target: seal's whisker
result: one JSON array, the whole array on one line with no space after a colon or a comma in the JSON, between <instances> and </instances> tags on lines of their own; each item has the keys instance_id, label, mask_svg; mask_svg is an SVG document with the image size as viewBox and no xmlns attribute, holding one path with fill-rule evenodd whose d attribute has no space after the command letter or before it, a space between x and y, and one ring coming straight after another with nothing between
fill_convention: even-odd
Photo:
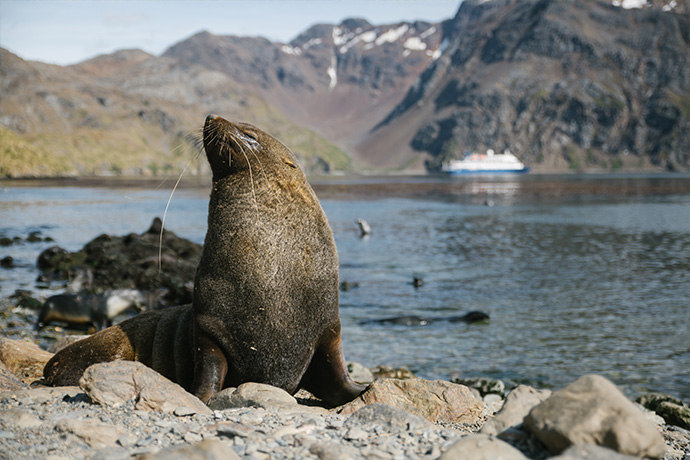
<instances>
[{"instance_id":1,"label":"seal's whisker","mask_svg":"<svg viewBox=\"0 0 690 460\"><path fill-rule=\"evenodd\" d=\"M194 161L199 158L201 153L202 149L198 149L196 154L189 160L180 174L171 192L168 200L163 214L161 228L159 236L158 261L158 274L160 275L162 271L162 251L163 235L168 209L171 202L173 196L184 174L192 163Z\"/></svg>"},{"instance_id":2,"label":"seal's whisker","mask_svg":"<svg viewBox=\"0 0 690 460\"><path fill-rule=\"evenodd\" d=\"M251 152L256 160L257 160L258 165L263 175L265 180L268 181L268 177L263 166L261 159L257 153L255 148L250 150L252 151ZM259 148L261 148L260 145Z\"/></svg>"},{"instance_id":3,"label":"seal's whisker","mask_svg":"<svg viewBox=\"0 0 690 460\"><path fill-rule=\"evenodd\" d=\"M238 144L238 148L239 152L243 155L247 163L250 177L250 181L254 203L255 211L259 214L258 203L256 197L254 180L253 175L251 163L245 151L245 147Z\"/></svg>"}]
</instances>

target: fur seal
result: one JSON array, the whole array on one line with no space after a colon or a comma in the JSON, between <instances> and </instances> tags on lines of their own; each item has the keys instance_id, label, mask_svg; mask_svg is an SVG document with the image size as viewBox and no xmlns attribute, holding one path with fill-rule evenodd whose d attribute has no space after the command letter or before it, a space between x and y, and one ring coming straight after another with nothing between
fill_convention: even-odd
<instances>
[{"instance_id":1,"label":"fur seal","mask_svg":"<svg viewBox=\"0 0 690 460\"><path fill-rule=\"evenodd\" d=\"M180 384L205 402L217 391L249 381L271 384L294 394L301 386L334 407L343 404L359 395L366 387L353 383L348 374L341 343L338 303L338 259L333 236L325 215L296 158L281 142L250 124L230 122L218 116L208 116L203 129L203 143L213 174L213 188L210 196L207 234L194 285L193 306L178 307L162 312L144 313L67 347L53 357L46 365L44 375L49 384L66 385L77 381L88 365L117 358L139 360Z\"/></svg>"},{"instance_id":2,"label":"fur seal","mask_svg":"<svg viewBox=\"0 0 690 460\"><path fill-rule=\"evenodd\" d=\"M134 309L141 311L145 302L144 297L140 291L132 289L111 290L102 295L94 295L89 293L71 294L60 294L49 297L44 303L39 313L35 327L36 330L40 330L52 322L60 322L75 326L87 327L94 327L97 331L112 325L112 319L129 309Z\"/></svg>"}]
</instances>

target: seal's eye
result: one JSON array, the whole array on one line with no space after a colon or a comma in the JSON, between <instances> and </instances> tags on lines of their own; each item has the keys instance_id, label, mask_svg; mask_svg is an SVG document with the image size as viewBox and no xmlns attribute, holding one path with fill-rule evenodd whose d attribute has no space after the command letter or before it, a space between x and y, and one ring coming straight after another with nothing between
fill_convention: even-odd
<instances>
[{"instance_id":1,"label":"seal's eye","mask_svg":"<svg viewBox=\"0 0 690 460\"><path fill-rule=\"evenodd\" d=\"M257 141L256 137L251 133L249 132L244 132L243 134L247 137L253 141Z\"/></svg>"}]
</instances>

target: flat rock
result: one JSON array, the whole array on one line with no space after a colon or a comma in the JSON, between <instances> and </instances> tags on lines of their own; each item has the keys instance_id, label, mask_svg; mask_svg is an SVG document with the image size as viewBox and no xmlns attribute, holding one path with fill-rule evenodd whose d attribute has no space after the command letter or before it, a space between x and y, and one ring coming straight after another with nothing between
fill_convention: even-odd
<instances>
[{"instance_id":1,"label":"flat rock","mask_svg":"<svg viewBox=\"0 0 690 460\"><path fill-rule=\"evenodd\" d=\"M26 410L18 409L11 409L0 412L0 425L13 426L25 429L26 428L36 428L42 424L41 420L39 419L30 412Z\"/></svg>"},{"instance_id":2,"label":"flat rock","mask_svg":"<svg viewBox=\"0 0 690 460\"><path fill-rule=\"evenodd\" d=\"M128 433L112 425L101 423L95 420L80 420L65 418L58 421L55 428L58 432L72 434L80 438L87 444L92 447L97 448L115 446L119 439L129 437Z\"/></svg>"},{"instance_id":3,"label":"flat rock","mask_svg":"<svg viewBox=\"0 0 690 460\"><path fill-rule=\"evenodd\" d=\"M217 393L210 398L208 404L211 409L216 410L220 410L247 407L268 409L269 410L278 410L283 412L320 414L324 415L330 412L324 408L308 406L298 404L296 398L292 396L284 390L270 385L251 382L247 382L235 388L227 388Z\"/></svg>"},{"instance_id":4,"label":"flat rock","mask_svg":"<svg viewBox=\"0 0 690 460\"><path fill-rule=\"evenodd\" d=\"M462 438L452 445L440 458L440 460L463 460L467 459L478 460L529 460L520 451L506 442L492 436L481 434L474 434Z\"/></svg>"},{"instance_id":5,"label":"flat rock","mask_svg":"<svg viewBox=\"0 0 690 460\"><path fill-rule=\"evenodd\" d=\"M480 433L491 435L496 435L511 427L515 427L522 424L523 420L528 414L530 410L548 398L553 393L549 390L537 390L531 386L523 385L519 385L508 394L500 411L492 418L487 421L480 430Z\"/></svg>"},{"instance_id":6,"label":"flat rock","mask_svg":"<svg viewBox=\"0 0 690 460\"><path fill-rule=\"evenodd\" d=\"M213 439L198 442L195 444L171 447L152 454L146 454L136 457L137 460L239 460L240 458L230 447L220 440Z\"/></svg>"},{"instance_id":7,"label":"flat rock","mask_svg":"<svg viewBox=\"0 0 690 460\"><path fill-rule=\"evenodd\" d=\"M25 400L32 404L43 404L51 401L62 400L67 398L71 399L81 395L85 396L84 392L78 387L74 386L56 387L36 386L32 388L22 389L15 391L10 391L0 394L0 403L10 399L21 400Z\"/></svg>"},{"instance_id":8,"label":"flat rock","mask_svg":"<svg viewBox=\"0 0 690 460\"><path fill-rule=\"evenodd\" d=\"M86 393L91 401L106 406L119 406L131 400L135 400L135 408L142 410L151 410L167 412L173 412L179 408L184 408L184 413L190 413L190 410L202 415L208 415L213 413L204 403L181 387L141 363L132 361L111 361L113 362L95 364L86 369L80 381L80 386Z\"/></svg>"},{"instance_id":9,"label":"flat rock","mask_svg":"<svg viewBox=\"0 0 690 460\"><path fill-rule=\"evenodd\" d=\"M23 382L29 384L41 379L43 376L43 369L48 360L54 355L43 350L36 344L20 340L13 340L5 338L0 338L0 360L7 368L11 372Z\"/></svg>"},{"instance_id":10,"label":"flat rock","mask_svg":"<svg viewBox=\"0 0 690 460\"><path fill-rule=\"evenodd\" d=\"M465 386L445 381L434 381L415 378L402 380L398 379L384 379L374 381L362 394L352 401L338 408L337 412L344 414L351 414L369 404L380 403L415 414L435 423L442 422L454 422L471 424L480 421L484 410L483 402L475 397L469 389Z\"/></svg>"},{"instance_id":11,"label":"flat rock","mask_svg":"<svg viewBox=\"0 0 690 460\"><path fill-rule=\"evenodd\" d=\"M622 454L643 457L662 458L666 447L662 437L653 423L647 419L639 408L625 397L610 381L598 375L586 375L562 389L554 393L545 401L534 408L524 420L524 426L538 437L551 452L560 453L572 445L590 444L610 448Z\"/></svg>"},{"instance_id":12,"label":"flat rock","mask_svg":"<svg viewBox=\"0 0 690 460\"><path fill-rule=\"evenodd\" d=\"M550 458L549 460L639 460L638 457L629 456L620 454L610 449L598 446L590 445L574 445L567 449L559 456Z\"/></svg>"},{"instance_id":13,"label":"flat rock","mask_svg":"<svg viewBox=\"0 0 690 460\"><path fill-rule=\"evenodd\" d=\"M252 382L248 382L238 386L236 390L231 393L228 399L228 408L250 407L269 408L283 406L290 406L297 405L296 399L284 390L270 385Z\"/></svg>"},{"instance_id":14,"label":"flat rock","mask_svg":"<svg viewBox=\"0 0 690 460\"><path fill-rule=\"evenodd\" d=\"M29 389L28 385L20 380L14 373L13 374L1 360L0 363L0 393L7 391L14 391L22 389Z\"/></svg>"},{"instance_id":15,"label":"flat rock","mask_svg":"<svg viewBox=\"0 0 690 460\"><path fill-rule=\"evenodd\" d=\"M357 457L357 449L349 445L345 445L334 442L316 442L309 447L309 452L319 458L319 460L350 460Z\"/></svg>"},{"instance_id":16,"label":"flat rock","mask_svg":"<svg viewBox=\"0 0 690 460\"><path fill-rule=\"evenodd\" d=\"M396 434L402 432L412 432L428 430L432 427L431 423L427 420L419 416L400 409L379 403L375 403L363 407L352 414L344 423L344 427L348 429L345 439L366 439L375 431L379 436L383 433L390 434Z\"/></svg>"}]
</instances>

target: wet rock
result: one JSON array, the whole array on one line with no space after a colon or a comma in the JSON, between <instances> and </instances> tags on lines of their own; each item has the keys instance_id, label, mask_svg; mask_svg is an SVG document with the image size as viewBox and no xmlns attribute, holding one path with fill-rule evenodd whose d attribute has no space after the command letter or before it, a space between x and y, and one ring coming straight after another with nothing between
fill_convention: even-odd
<instances>
[{"instance_id":1,"label":"wet rock","mask_svg":"<svg viewBox=\"0 0 690 460\"><path fill-rule=\"evenodd\" d=\"M357 282L343 281L340 284L340 290L346 292L360 287L359 283Z\"/></svg>"},{"instance_id":2,"label":"wet rock","mask_svg":"<svg viewBox=\"0 0 690 460\"><path fill-rule=\"evenodd\" d=\"M491 394L503 395L505 391L505 383L500 380L485 378L468 378L452 377L451 382L467 386L467 387L477 389L482 397Z\"/></svg>"},{"instance_id":3,"label":"wet rock","mask_svg":"<svg viewBox=\"0 0 690 460\"><path fill-rule=\"evenodd\" d=\"M440 458L440 460L463 460L467 459L478 460L529 460L519 450L507 443L497 438L482 434L477 434L464 437L451 446Z\"/></svg>"},{"instance_id":4,"label":"wet rock","mask_svg":"<svg viewBox=\"0 0 690 460\"><path fill-rule=\"evenodd\" d=\"M560 455L549 459L550 460L637 460L637 457L620 454L610 449L598 446L590 445L574 445L567 449Z\"/></svg>"},{"instance_id":5,"label":"wet rock","mask_svg":"<svg viewBox=\"0 0 690 460\"><path fill-rule=\"evenodd\" d=\"M17 306L33 310L40 310L43 302L33 297L31 291L17 289L14 294L9 297L16 301Z\"/></svg>"},{"instance_id":6,"label":"wet rock","mask_svg":"<svg viewBox=\"0 0 690 460\"><path fill-rule=\"evenodd\" d=\"M0 338L0 360L7 368L11 372L23 382L29 384L35 381L40 380L43 376L43 369L47 361L54 355L41 349L35 344L19 340L13 340L5 338Z\"/></svg>"},{"instance_id":7,"label":"wet rock","mask_svg":"<svg viewBox=\"0 0 690 460\"><path fill-rule=\"evenodd\" d=\"M62 277L66 278L68 276L70 267L73 260L68 251L58 246L53 246L41 252L37 260L37 268L42 271L51 273L58 277Z\"/></svg>"},{"instance_id":8,"label":"wet rock","mask_svg":"<svg viewBox=\"0 0 690 460\"><path fill-rule=\"evenodd\" d=\"M363 393L354 400L337 409L339 413L350 414L369 404L381 403L415 414L433 422L444 422L475 423L481 419L484 408L483 403L475 397L467 387L445 381L433 381L415 378L406 380L392 379L375 380Z\"/></svg>"},{"instance_id":9,"label":"wet rock","mask_svg":"<svg viewBox=\"0 0 690 460\"><path fill-rule=\"evenodd\" d=\"M383 379L387 378L396 379L409 379L415 377L414 373L405 367L396 368L389 366L381 365L370 370L376 379Z\"/></svg>"},{"instance_id":10,"label":"wet rock","mask_svg":"<svg viewBox=\"0 0 690 460\"><path fill-rule=\"evenodd\" d=\"M32 243L40 242L44 241L44 239L44 238L40 236L41 231L34 231L29 234L26 239L27 242ZM48 239L46 237L45 241L52 241L52 238Z\"/></svg>"},{"instance_id":11,"label":"wet rock","mask_svg":"<svg viewBox=\"0 0 690 460\"><path fill-rule=\"evenodd\" d=\"M209 439L190 445L177 446L161 450L158 453L146 454L136 457L137 460L239 460L240 458L225 442L215 439Z\"/></svg>"},{"instance_id":12,"label":"wet rock","mask_svg":"<svg viewBox=\"0 0 690 460\"><path fill-rule=\"evenodd\" d=\"M90 290L95 293L100 293L110 289L136 289L148 292L159 292L163 297L162 302L167 305L190 303L192 299L193 282L201 254L202 246L180 237L167 229L163 233L160 264L159 266L160 219L155 218L150 229L143 233L120 236L102 235L89 242L79 251L71 253L57 246L52 247L42 252L37 261L38 268L43 272L42 277L48 279L63 280L72 279L79 274L89 271L92 276Z\"/></svg>"},{"instance_id":13,"label":"wet rock","mask_svg":"<svg viewBox=\"0 0 690 460\"><path fill-rule=\"evenodd\" d=\"M515 427L522 424L523 420L533 408L548 398L553 393L549 390L536 390L535 388L525 385L519 385L507 395L502 408L494 417L488 420L480 430L481 433L489 435L496 435L511 427Z\"/></svg>"},{"instance_id":14,"label":"wet rock","mask_svg":"<svg viewBox=\"0 0 690 460\"><path fill-rule=\"evenodd\" d=\"M655 412L664 419L666 423L690 430L690 408L682 401L671 396L659 393L651 393L639 397L636 401L646 408Z\"/></svg>"},{"instance_id":15,"label":"wet rock","mask_svg":"<svg viewBox=\"0 0 690 460\"><path fill-rule=\"evenodd\" d=\"M114 361L112 362L95 364L86 369L80 381L80 386L87 394L90 400L96 403L107 406L119 406L134 400L136 409L172 412L181 407L194 410L199 414L207 415L212 412L205 404L182 388L141 363L130 361Z\"/></svg>"},{"instance_id":16,"label":"wet rock","mask_svg":"<svg viewBox=\"0 0 690 460\"><path fill-rule=\"evenodd\" d=\"M128 433L112 425L101 423L94 420L81 420L65 418L57 422L55 428L58 432L77 436L90 446L96 448L115 446L118 441L121 437L128 437Z\"/></svg>"},{"instance_id":17,"label":"wet rock","mask_svg":"<svg viewBox=\"0 0 690 460\"><path fill-rule=\"evenodd\" d=\"M545 401L534 408L524 420L525 427L537 436L552 453L559 453L572 445L591 444L610 448L622 454L660 458L664 456L665 443L653 423L608 380L598 375L586 375L562 389L554 393Z\"/></svg>"},{"instance_id":18,"label":"wet rock","mask_svg":"<svg viewBox=\"0 0 690 460\"><path fill-rule=\"evenodd\" d=\"M7 256L0 259L0 267L5 268L13 268L14 266L14 260L11 256Z\"/></svg>"}]
</instances>

